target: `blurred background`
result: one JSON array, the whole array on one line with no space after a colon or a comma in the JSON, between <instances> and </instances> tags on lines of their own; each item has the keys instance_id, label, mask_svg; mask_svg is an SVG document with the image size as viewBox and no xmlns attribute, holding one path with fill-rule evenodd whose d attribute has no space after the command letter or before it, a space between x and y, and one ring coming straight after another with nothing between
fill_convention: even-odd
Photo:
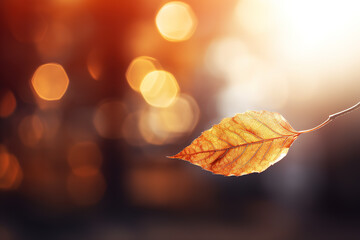
<instances>
[{"instance_id":1,"label":"blurred background","mask_svg":"<svg viewBox=\"0 0 360 240\"><path fill-rule=\"evenodd\" d=\"M309 129L324 121L329 115L354 105L360 98L360 2L348 0L230 0L226 1L204 0L189 1L139 0L134 1L98 0L1 0L0 5L0 235L1 240L32 239L350 239L360 238L360 173L360 110L344 116L318 131L303 135L295 142L286 158L263 173L239 177L225 177L212 174L184 161L165 158L178 152L204 131L222 119L247 110L266 110L279 112L298 130Z\"/></svg>"}]
</instances>

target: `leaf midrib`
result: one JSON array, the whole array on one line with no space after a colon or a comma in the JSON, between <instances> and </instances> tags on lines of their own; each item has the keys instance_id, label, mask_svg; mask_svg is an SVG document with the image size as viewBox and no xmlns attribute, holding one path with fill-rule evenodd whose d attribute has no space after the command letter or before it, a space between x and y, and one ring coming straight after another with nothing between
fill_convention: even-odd
<instances>
[{"instance_id":1,"label":"leaf midrib","mask_svg":"<svg viewBox=\"0 0 360 240\"><path fill-rule=\"evenodd\" d=\"M283 135L279 137L272 138L259 140L260 141L250 142L249 144L249 142L242 144L237 145L228 147L226 148L221 149L217 149L202 151L198 152L190 153L179 155L180 156L193 155L197 154L213 152L224 151L232 149L237 148L244 146L252 145L260 143L269 142L267 141L272 141L283 138L294 137L299 135L301 134L295 134L291 135Z\"/></svg>"}]
</instances>

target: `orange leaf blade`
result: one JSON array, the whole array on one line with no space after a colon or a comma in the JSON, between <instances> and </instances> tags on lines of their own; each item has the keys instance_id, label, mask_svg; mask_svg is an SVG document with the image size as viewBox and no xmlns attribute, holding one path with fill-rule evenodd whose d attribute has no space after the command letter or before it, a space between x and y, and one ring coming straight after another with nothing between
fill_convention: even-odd
<instances>
[{"instance_id":1,"label":"orange leaf blade","mask_svg":"<svg viewBox=\"0 0 360 240\"><path fill-rule=\"evenodd\" d=\"M204 132L188 146L176 155L169 157L182 159L190 162L216 174L228 176L234 175L239 176L257 172L261 172L285 157L291 145L301 133L293 129L291 126L280 114L266 111L246 111L248 112L238 114L231 118L225 118L219 124L215 125L210 129Z\"/></svg>"}]
</instances>

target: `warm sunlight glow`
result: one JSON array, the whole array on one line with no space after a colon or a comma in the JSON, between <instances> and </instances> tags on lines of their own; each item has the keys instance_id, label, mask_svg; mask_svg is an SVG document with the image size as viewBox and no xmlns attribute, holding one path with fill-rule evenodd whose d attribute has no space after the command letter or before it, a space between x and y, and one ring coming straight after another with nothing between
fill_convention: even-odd
<instances>
[{"instance_id":1,"label":"warm sunlight glow","mask_svg":"<svg viewBox=\"0 0 360 240\"><path fill-rule=\"evenodd\" d=\"M276 5L278 12L284 23L277 51L281 50L281 52L287 60L300 64L304 67L311 70L326 72L332 75L334 70L341 73L345 71L344 67L351 67L351 64L358 62L358 56L360 49L358 42L360 41L360 31L359 27L360 21L360 16L358 11L360 7L360 2L349 0L342 1L336 0L332 1L322 0L313 1L309 0L297 1L294 0L290 1L284 1Z\"/></svg>"},{"instance_id":2,"label":"warm sunlight glow","mask_svg":"<svg viewBox=\"0 0 360 240\"><path fill-rule=\"evenodd\" d=\"M16 107L16 99L14 95L11 90L7 90L0 95L0 117L3 118L9 117L14 111Z\"/></svg>"},{"instance_id":3,"label":"warm sunlight glow","mask_svg":"<svg viewBox=\"0 0 360 240\"><path fill-rule=\"evenodd\" d=\"M60 64L53 63L49 63L40 66L35 72L31 82L34 89L40 98L50 101L57 100L61 99L65 93L67 89L69 84L69 80L67 75L64 69Z\"/></svg>"},{"instance_id":4,"label":"warm sunlight glow","mask_svg":"<svg viewBox=\"0 0 360 240\"><path fill-rule=\"evenodd\" d=\"M196 18L190 6L182 2L175 1L167 3L161 8L157 14L156 19L156 25L160 33L166 40L171 41L182 41L186 40L190 38L194 32L196 28L197 22Z\"/></svg>"},{"instance_id":5,"label":"warm sunlight glow","mask_svg":"<svg viewBox=\"0 0 360 240\"><path fill-rule=\"evenodd\" d=\"M168 107L175 99L179 91L179 87L175 78L171 73L164 71L153 71L145 76L141 84L140 89L142 95L148 104L157 107Z\"/></svg>"},{"instance_id":6,"label":"warm sunlight glow","mask_svg":"<svg viewBox=\"0 0 360 240\"><path fill-rule=\"evenodd\" d=\"M257 35L269 32L277 25L275 23L276 17L275 13L273 9L275 4L273 2L277 0L265 0L267 1L261 0L240 0L238 4L235 9L235 19L242 29L251 34Z\"/></svg>"},{"instance_id":7,"label":"warm sunlight glow","mask_svg":"<svg viewBox=\"0 0 360 240\"><path fill-rule=\"evenodd\" d=\"M360 16L358 12L360 1L348 0L343 1L335 0L331 1L323 0L305 0L301 1L295 0L239 0L234 12L234 18L232 22L237 23L239 34L252 38L251 45L258 50L260 45L269 57L292 74L291 78L299 78L293 81L297 86L293 86L306 92L307 85L311 85L311 91L319 91L313 84L325 83L331 78L337 77L343 80L349 79L357 70L358 56L360 52L360 47L358 43L360 39ZM300 80L301 84L295 83ZM236 29L233 25L229 27Z\"/></svg>"},{"instance_id":8,"label":"warm sunlight glow","mask_svg":"<svg viewBox=\"0 0 360 240\"><path fill-rule=\"evenodd\" d=\"M249 72L254 71L254 63L255 59L249 53L248 47L246 45L243 41L235 37L222 37L212 41L209 46L206 53L205 58L205 62L207 70L212 74L217 77L226 78L233 82L242 82L247 81L248 76Z\"/></svg>"},{"instance_id":9,"label":"warm sunlight glow","mask_svg":"<svg viewBox=\"0 0 360 240\"><path fill-rule=\"evenodd\" d=\"M160 70L162 66L158 63L156 59L149 57L145 56L141 56L134 59L130 64L127 69L126 74L126 78L128 83L132 89L136 91L140 91L140 86L145 76L149 73L156 70Z\"/></svg>"}]
</instances>

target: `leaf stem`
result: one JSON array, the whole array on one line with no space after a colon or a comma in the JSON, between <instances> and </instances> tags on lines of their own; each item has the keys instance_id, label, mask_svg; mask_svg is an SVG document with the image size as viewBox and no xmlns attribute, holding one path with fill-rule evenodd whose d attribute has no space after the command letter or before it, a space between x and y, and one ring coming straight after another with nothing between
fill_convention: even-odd
<instances>
[{"instance_id":1,"label":"leaf stem","mask_svg":"<svg viewBox=\"0 0 360 240\"><path fill-rule=\"evenodd\" d=\"M317 130L326 125L332 121L336 118L340 116L344 115L358 108L360 108L360 102L359 102L353 106L349 108L334 114L330 115L327 120L322 123L319 125L313 128L307 130L299 131L300 135L302 133L306 133L311 132Z\"/></svg>"}]
</instances>

